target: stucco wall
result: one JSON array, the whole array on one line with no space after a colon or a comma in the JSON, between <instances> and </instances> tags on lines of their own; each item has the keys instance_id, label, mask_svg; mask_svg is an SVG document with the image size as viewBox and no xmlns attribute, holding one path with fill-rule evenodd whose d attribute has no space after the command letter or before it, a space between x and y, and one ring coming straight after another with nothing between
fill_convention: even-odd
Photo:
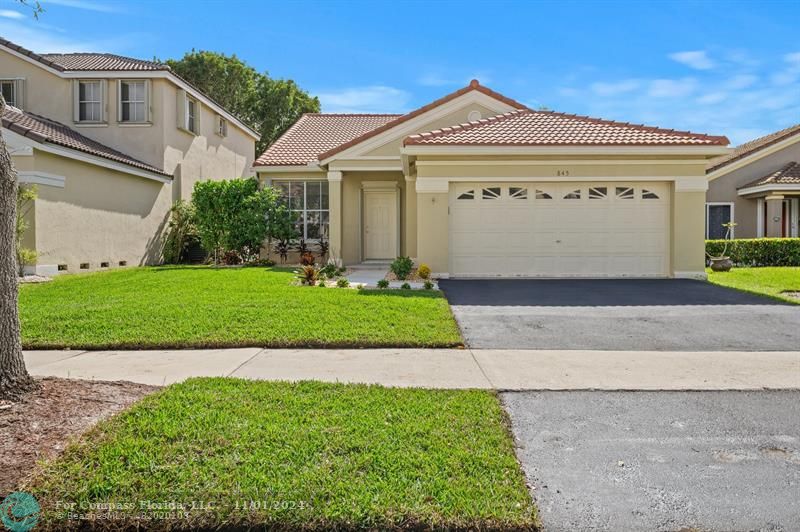
<instances>
[{"instance_id":1,"label":"stucco wall","mask_svg":"<svg viewBox=\"0 0 800 532\"><path fill-rule=\"evenodd\" d=\"M737 225L734 230L735 238L757 238L757 200L753 198L744 198L737 195L737 188L769 174L779 169L791 161L800 161L800 141L739 169L710 181L706 197L708 202L734 202L734 220Z\"/></svg>"},{"instance_id":2,"label":"stucco wall","mask_svg":"<svg viewBox=\"0 0 800 532\"><path fill-rule=\"evenodd\" d=\"M38 198L35 203L35 236L40 265L66 264L69 272L80 272L79 264L89 262L91 270L99 269L101 262L108 261L111 267L117 267L120 261L127 261L127 265L154 264L160 260L161 237L166 224L172 196L171 185L140 177L130 175L35 150L33 159L36 170L61 175L66 178L64 188L38 185Z\"/></svg>"}]
</instances>

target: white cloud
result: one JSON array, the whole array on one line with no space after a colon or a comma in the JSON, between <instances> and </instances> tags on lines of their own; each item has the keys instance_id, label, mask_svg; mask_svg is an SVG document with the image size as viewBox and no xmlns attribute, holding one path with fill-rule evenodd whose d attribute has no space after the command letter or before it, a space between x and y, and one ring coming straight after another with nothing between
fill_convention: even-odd
<instances>
[{"instance_id":1,"label":"white cloud","mask_svg":"<svg viewBox=\"0 0 800 532\"><path fill-rule=\"evenodd\" d=\"M715 64L708 56L706 51L685 51L669 54L669 58L677 62L685 65L693 69L700 70L707 70L713 68Z\"/></svg>"},{"instance_id":2,"label":"white cloud","mask_svg":"<svg viewBox=\"0 0 800 532\"><path fill-rule=\"evenodd\" d=\"M5 39L38 53L60 53L93 51L94 52L112 52L121 53L150 36L142 34L122 34L108 39L86 39L74 38L75 32L65 32L60 29L45 25L41 25L36 21L32 21L26 24L8 22L0 19L0 33Z\"/></svg>"},{"instance_id":3,"label":"white cloud","mask_svg":"<svg viewBox=\"0 0 800 532\"><path fill-rule=\"evenodd\" d=\"M347 88L336 91L323 91L317 92L323 112L342 113L382 113L405 112L411 97L409 93L403 90L392 87L380 85Z\"/></svg>"},{"instance_id":4,"label":"white cloud","mask_svg":"<svg viewBox=\"0 0 800 532\"><path fill-rule=\"evenodd\" d=\"M96 2L88 0L46 0L45 4L57 5L70 8L92 11L110 13L123 11L122 6L115 4L111 4Z\"/></svg>"},{"instance_id":5,"label":"white cloud","mask_svg":"<svg viewBox=\"0 0 800 532\"><path fill-rule=\"evenodd\" d=\"M616 82L595 82L590 85L590 89L596 94L602 96L612 96L631 92L637 89L641 86L641 81L634 79L629 79Z\"/></svg>"},{"instance_id":6,"label":"white cloud","mask_svg":"<svg viewBox=\"0 0 800 532\"><path fill-rule=\"evenodd\" d=\"M751 74L738 74L728 79L724 84L725 88L732 90L737 90L746 88L750 87L758 81L759 77Z\"/></svg>"},{"instance_id":7,"label":"white cloud","mask_svg":"<svg viewBox=\"0 0 800 532\"><path fill-rule=\"evenodd\" d=\"M650 81L648 92L649 96L656 98L683 98L693 93L697 86L697 81L693 78L684 78L679 80L667 79L658 79Z\"/></svg>"},{"instance_id":8,"label":"white cloud","mask_svg":"<svg viewBox=\"0 0 800 532\"><path fill-rule=\"evenodd\" d=\"M20 19L25 18L25 15L16 11L3 9L1 10L0 11L0 17L12 19Z\"/></svg>"},{"instance_id":9,"label":"white cloud","mask_svg":"<svg viewBox=\"0 0 800 532\"><path fill-rule=\"evenodd\" d=\"M420 85L424 86L437 87L442 86L451 85L455 84L455 81L447 78L438 74L426 74L418 79L417 82Z\"/></svg>"},{"instance_id":10,"label":"white cloud","mask_svg":"<svg viewBox=\"0 0 800 532\"><path fill-rule=\"evenodd\" d=\"M772 75L771 80L775 85L790 85L800 81L800 52L795 52L784 55L783 58L784 62L788 65L785 69Z\"/></svg>"},{"instance_id":11,"label":"white cloud","mask_svg":"<svg viewBox=\"0 0 800 532\"><path fill-rule=\"evenodd\" d=\"M712 104L720 103L728 98L728 94L724 92L712 92L699 97L697 100L698 103L707 105Z\"/></svg>"}]
</instances>

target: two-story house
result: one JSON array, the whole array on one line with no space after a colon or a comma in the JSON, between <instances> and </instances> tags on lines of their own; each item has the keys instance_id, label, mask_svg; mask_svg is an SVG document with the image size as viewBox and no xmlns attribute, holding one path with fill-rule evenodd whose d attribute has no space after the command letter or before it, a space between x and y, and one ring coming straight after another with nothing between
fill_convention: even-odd
<instances>
[{"instance_id":1,"label":"two-story house","mask_svg":"<svg viewBox=\"0 0 800 532\"><path fill-rule=\"evenodd\" d=\"M38 197L27 215L30 226L25 235L24 245L39 252L38 265L30 269L43 275L159 262L160 246L172 203L178 199L190 199L194 182L207 179L229 179L251 175L257 132L161 63L102 53L38 54L0 38L0 89L8 105L2 115L2 127L20 182L38 185Z\"/></svg>"}]
</instances>

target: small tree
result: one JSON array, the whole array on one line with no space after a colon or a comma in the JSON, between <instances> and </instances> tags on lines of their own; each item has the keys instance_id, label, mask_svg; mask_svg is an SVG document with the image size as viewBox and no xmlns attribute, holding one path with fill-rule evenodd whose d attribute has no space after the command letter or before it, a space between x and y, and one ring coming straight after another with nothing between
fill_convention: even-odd
<instances>
[{"instance_id":1,"label":"small tree","mask_svg":"<svg viewBox=\"0 0 800 532\"><path fill-rule=\"evenodd\" d=\"M195 212L193 204L184 200L178 200L173 205L171 209L167 235L165 239L162 254L164 262L168 264L177 264L182 262L186 257L190 243L197 239L197 230L195 222Z\"/></svg>"}]
</instances>

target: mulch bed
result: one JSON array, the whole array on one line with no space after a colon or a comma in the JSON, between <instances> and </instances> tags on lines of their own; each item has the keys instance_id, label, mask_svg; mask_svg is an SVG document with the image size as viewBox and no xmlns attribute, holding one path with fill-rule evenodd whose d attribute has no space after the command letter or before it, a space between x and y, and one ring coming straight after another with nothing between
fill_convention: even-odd
<instances>
[{"instance_id":1,"label":"mulch bed","mask_svg":"<svg viewBox=\"0 0 800 532\"><path fill-rule=\"evenodd\" d=\"M0 499L16 489L33 471L38 460L54 456L61 452L71 440L84 432L97 422L126 408L144 396L155 391L158 387L128 382L110 382L49 378L38 379L42 388L26 397L19 403L0 403Z\"/></svg>"}]
</instances>

